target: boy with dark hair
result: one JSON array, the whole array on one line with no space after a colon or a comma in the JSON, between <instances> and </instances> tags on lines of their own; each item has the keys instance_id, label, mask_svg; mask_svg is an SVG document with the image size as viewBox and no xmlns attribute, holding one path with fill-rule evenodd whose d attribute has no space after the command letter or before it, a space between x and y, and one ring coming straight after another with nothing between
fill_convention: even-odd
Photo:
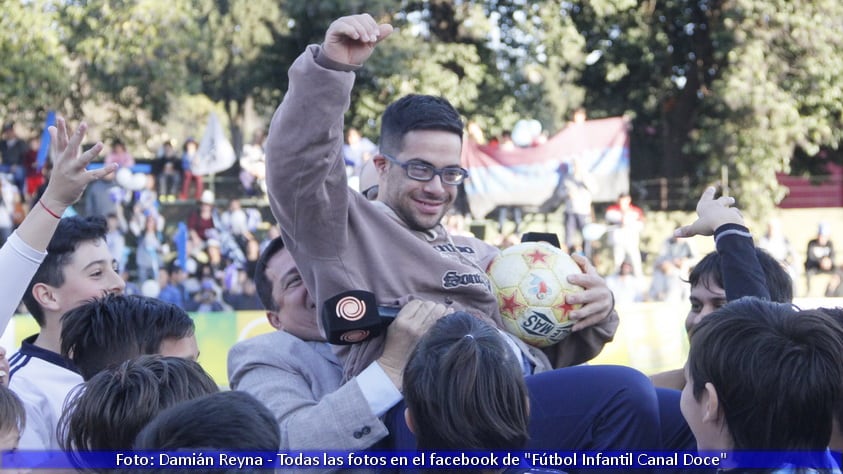
<instances>
[{"instance_id":1,"label":"boy with dark hair","mask_svg":"<svg viewBox=\"0 0 843 474\"><path fill-rule=\"evenodd\" d=\"M523 449L529 435L528 394L520 366L513 352L508 350L500 333L491 326L464 312L443 316L422 338L411 355L404 372L403 391L407 407L405 414L407 425L416 436L418 448L424 450L498 450Z\"/></svg>"},{"instance_id":2,"label":"boy with dark hair","mask_svg":"<svg viewBox=\"0 0 843 474\"><path fill-rule=\"evenodd\" d=\"M11 357L10 386L22 399L27 409L27 426L21 438L21 448L28 450L58 449L55 428L66 397L72 388L82 382L82 378L67 360L60 355L61 315L93 298L112 293L122 293L125 283L116 271L117 262L110 253L105 240L107 230L105 219L101 217L71 217L61 219L47 249L47 256L32 279L23 298L23 302L40 326L40 333L26 338L18 352Z\"/></svg>"},{"instance_id":3,"label":"boy with dark hair","mask_svg":"<svg viewBox=\"0 0 843 474\"><path fill-rule=\"evenodd\" d=\"M106 257L107 247L103 248L107 231L105 218L97 217L72 217L61 220L57 229L47 248L47 256L32 279L22 301L41 328L36 343L58 343L58 321L48 317L63 308L72 309L87 300L91 292L100 297L103 293L120 292L125 285L119 285L115 259ZM84 274L89 277L80 282L79 275ZM83 285L87 291L81 291L77 285ZM107 284L103 285L98 281L107 279ZM72 275L73 270L82 270ZM110 269L115 275L108 274Z\"/></svg>"},{"instance_id":4,"label":"boy with dark hair","mask_svg":"<svg viewBox=\"0 0 843 474\"><path fill-rule=\"evenodd\" d=\"M83 122L69 137L66 121L61 117L57 117L55 126L48 127L54 150L51 161L46 166L53 166L53 176L36 199L27 215L0 250L0 268L11 270L0 275L0 329L4 329L16 311L32 279L47 256L47 248L61 221L61 217L69 207L76 203L88 184L111 173L116 167L106 166L96 170L87 170L88 165L102 149L102 143L96 143L84 153L80 153L80 145L84 138L87 127Z\"/></svg>"},{"instance_id":5,"label":"boy with dark hair","mask_svg":"<svg viewBox=\"0 0 843 474\"><path fill-rule=\"evenodd\" d=\"M175 305L142 296L112 294L92 301L69 311L62 317L61 356L71 360L86 381L104 369L143 354L157 354L197 360L198 352L193 321L185 311Z\"/></svg>"},{"instance_id":6,"label":"boy with dark hair","mask_svg":"<svg viewBox=\"0 0 843 474\"><path fill-rule=\"evenodd\" d=\"M144 427L135 439L134 450L190 452L201 449L224 451L276 452L280 442L279 428L271 412L254 397L244 392L230 391L206 395L192 400L181 402L161 412ZM211 474L226 474L235 472L258 473L268 472L264 469L247 467L232 469L204 469L203 472ZM139 471L151 474L167 474L181 472L185 469L171 467Z\"/></svg>"},{"instance_id":7,"label":"boy with dark hair","mask_svg":"<svg viewBox=\"0 0 843 474\"><path fill-rule=\"evenodd\" d=\"M749 293L740 288L744 282L738 277L743 276L731 271L731 268L744 262L728 261L729 257L724 257L720 252L716 251L708 254L695 265L689 275L689 282L692 288L691 301L691 308L685 322L686 331L690 333L693 326L709 313L735 298L735 294ZM765 287L769 294L769 299L774 302L787 303L793 300L793 282L785 268L766 251L758 247L754 247L755 254L765 277ZM695 295L694 289L698 290ZM765 295L756 295L760 297Z\"/></svg>"},{"instance_id":8,"label":"boy with dark hair","mask_svg":"<svg viewBox=\"0 0 843 474\"><path fill-rule=\"evenodd\" d=\"M59 439L63 450L80 452L83 456L86 452L130 449L136 436L144 426L162 410L183 401L218 392L219 388L197 362L177 357L166 357L155 355L145 355L101 372L72 393L58 426ZM220 413L204 412L204 416L219 416ZM81 457L70 454L79 461Z\"/></svg>"},{"instance_id":9,"label":"boy with dark hair","mask_svg":"<svg viewBox=\"0 0 843 474\"><path fill-rule=\"evenodd\" d=\"M695 435L699 449L707 451L736 450L768 451L769 461L780 472L791 472L784 451L826 451L831 435L833 415L843 393L843 329L828 315L816 310L798 311L793 306L750 298L742 298L723 307L703 319L692 332L690 351L685 370L686 382L681 401L682 412ZM822 464L811 467L833 467L832 460L828 459L802 459Z\"/></svg>"},{"instance_id":10,"label":"boy with dark hair","mask_svg":"<svg viewBox=\"0 0 843 474\"><path fill-rule=\"evenodd\" d=\"M783 303L790 302L793 296L793 287L789 274L779 263L763 250L757 248L739 210L733 206L734 198L723 196L715 199L716 188L708 187L697 204L698 219L694 223L677 229L675 233L676 237L690 237L698 235L713 235L717 250L706 255L692 270L689 276L691 308L685 320L686 331L690 335L697 324L711 313L727 303L745 296L751 296ZM658 387L680 390L684 387L685 381L682 368L651 375L652 382Z\"/></svg>"}]
</instances>

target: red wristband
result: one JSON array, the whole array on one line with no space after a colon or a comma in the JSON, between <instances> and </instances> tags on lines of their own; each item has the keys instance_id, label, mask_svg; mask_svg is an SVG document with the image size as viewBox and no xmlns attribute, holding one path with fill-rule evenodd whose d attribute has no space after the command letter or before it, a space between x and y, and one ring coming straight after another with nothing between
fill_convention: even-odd
<instances>
[{"instance_id":1,"label":"red wristband","mask_svg":"<svg viewBox=\"0 0 843 474\"><path fill-rule=\"evenodd\" d=\"M44 204L42 200L37 201L45 211L52 216L57 219L61 219L61 216L57 214L51 210Z\"/></svg>"}]
</instances>

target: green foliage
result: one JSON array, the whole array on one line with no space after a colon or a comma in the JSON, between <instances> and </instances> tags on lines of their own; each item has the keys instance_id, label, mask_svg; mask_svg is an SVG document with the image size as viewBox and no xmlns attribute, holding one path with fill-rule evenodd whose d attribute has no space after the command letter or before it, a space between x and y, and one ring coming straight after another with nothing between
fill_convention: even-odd
<instances>
[{"instance_id":1,"label":"green foliage","mask_svg":"<svg viewBox=\"0 0 843 474\"><path fill-rule=\"evenodd\" d=\"M167 0L29 0L24 3L0 0L0 51L6 54L4 68L0 73L0 96L4 115L37 114L49 108L81 110L82 105L95 104L110 111L114 130L136 129L143 136L158 124L180 122L185 134L204 126L204 113L212 106L227 113L235 145L240 145L249 106L266 121L287 88L286 69L308 44L320 42L331 20L348 13L368 12L398 28L359 72L347 122L376 139L379 116L389 102L409 92L440 94L450 98L468 120L478 123L492 137L522 118L537 118L550 134L561 129L575 108L585 106L591 118L625 115L632 119L633 175L640 178L694 176L701 184L717 180L724 165L729 171L731 188L751 214L761 216L785 194L776 182L775 173L788 171L794 156L799 170L820 170L826 159L843 159L840 146L843 130L843 3L836 0L553 0L351 0Z\"/></svg>"},{"instance_id":2,"label":"green foliage","mask_svg":"<svg viewBox=\"0 0 843 474\"><path fill-rule=\"evenodd\" d=\"M828 0L793 2L786 0L676 0L631 2L607 1L573 1L568 8L586 42L586 51L601 50L600 59L585 68L579 83L587 92L585 103L591 116L627 114L633 118L633 170L639 177L696 175L702 185L718 180L723 164L729 171L730 187L752 216L762 216L786 194L776 181L776 172L787 172L793 153L801 149L806 156L814 156L822 148L838 149L841 131L841 76L843 65L840 31L843 3Z\"/></svg>"},{"instance_id":3,"label":"green foliage","mask_svg":"<svg viewBox=\"0 0 843 474\"><path fill-rule=\"evenodd\" d=\"M25 3L15 0L2 0L0 4L0 55L3 59L3 65L0 69L0 114L24 121L32 126L43 120L41 112L59 107L70 94L70 85L67 80L68 70L72 67L66 50L59 39L63 30L50 3L42 0L31 0Z\"/></svg>"},{"instance_id":4,"label":"green foliage","mask_svg":"<svg viewBox=\"0 0 843 474\"><path fill-rule=\"evenodd\" d=\"M786 1L740 0L722 12L722 21L714 25L722 36L732 35L731 48L724 52L721 61L723 73L713 84L700 109L699 132L689 144L689 149L697 153L712 175L722 164L727 164L738 195L751 215L763 215L787 193L776 182L775 173L787 171L795 150L801 149L809 156L816 155L822 147L838 148L841 136L841 94L843 66L840 56L843 46L839 33L840 19L843 9L839 2L825 1L800 2L798 6ZM745 199L750 196L765 198Z\"/></svg>"},{"instance_id":5,"label":"green foliage","mask_svg":"<svg viewBox=\"0 0 843 474\"><path fill-rule=\"evenodd\" d=\"M193 16L193 4L187 0L147 0L129 1L93 0L84 2L70 2L61 4L62 15L69 32L66 42L74 59L79 65L80 90L76 98L79 102L108 99L118 106L114 113L114 122L128 128L137 127L136 110L143 109L149 112L153 120L160 121L167 114L170 95L179 93L187 89L191 78L187 65L194 52L198 31Z\"/></svg>"}]
</instances>

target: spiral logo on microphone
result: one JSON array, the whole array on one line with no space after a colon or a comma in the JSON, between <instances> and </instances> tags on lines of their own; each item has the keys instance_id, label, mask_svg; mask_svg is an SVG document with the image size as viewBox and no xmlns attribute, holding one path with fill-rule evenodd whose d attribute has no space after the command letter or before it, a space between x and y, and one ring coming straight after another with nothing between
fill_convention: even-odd
<instances>
[{"instance_id":1,"label":"spiral logo on microphone","mask_svg":"<svg viewBox=\"0 0 843 474\"><path fill-rule=\"evenodd\" d=\"M348 296L338 300L336 307L336 313L338 317L351 321L355 321L360 319L366 314L366 305L364 301L353 296Z\"/></svg>"},{"instance_id":2,"label":"spiral logo on microphone","mask_svg":"<svg viewBox=\"0 0 843 474\"><path fill-rule=\"evenodd\" d=\"M342 334L340 337L341 340L347 343L352 344L360 342L368 338L371 332L367 330L352 330Z\"/></svg>"}]
</instances>

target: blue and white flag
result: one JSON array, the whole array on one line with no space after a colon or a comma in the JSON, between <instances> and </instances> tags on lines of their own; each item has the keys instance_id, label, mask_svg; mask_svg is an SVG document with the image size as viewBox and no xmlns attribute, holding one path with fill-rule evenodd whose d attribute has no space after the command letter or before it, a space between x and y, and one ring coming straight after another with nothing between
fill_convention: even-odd
<instances>
[{"instance_id":1,"label":"blue and white flag","mask_svg":"<svg viewBox=\"0 0 843 474\"><path fill-rule=\"evenodd\" d=\"M232 145L226 137L221 125L215 113L212 112L209 117L207 127L198 147L196 163L191 165L191 172L195 175L201 176L218 173L228 169L236 162L236 155Z\"/></svg>"},{"instance_id":2,"label":"blue and white flag","mask_svg":"<svg viewBox=\"0 0 843 474\"><path fill-rule=\"evenodd\" d=\"M56 122L56 116L55 111L49 111L45 123L36 160L36 169L40 171L46 163L49 152L51 142L51 138L48 129L50 126L54 126Z\"/></svg>"},{"instance_id":3,"label":"blue and white flag","mask_svg":"<svg viewBox=\"0 0 843 474\"><path fill-rule=\"evenodd\" d=\"M465 182L465 189L472 214L480 218L499 206L539 207L554 194L556 188L574 160L578 160L580 164L598 184L593 196L594 202L613 202L621 192L629 191L629 169L630 165L628 123L623 117L614 117L570 125L540 145L510 150L480 145L470 139L466 139L463 146L462 164L469 172L470 179Z\"/></svg>"}]
</instances>

